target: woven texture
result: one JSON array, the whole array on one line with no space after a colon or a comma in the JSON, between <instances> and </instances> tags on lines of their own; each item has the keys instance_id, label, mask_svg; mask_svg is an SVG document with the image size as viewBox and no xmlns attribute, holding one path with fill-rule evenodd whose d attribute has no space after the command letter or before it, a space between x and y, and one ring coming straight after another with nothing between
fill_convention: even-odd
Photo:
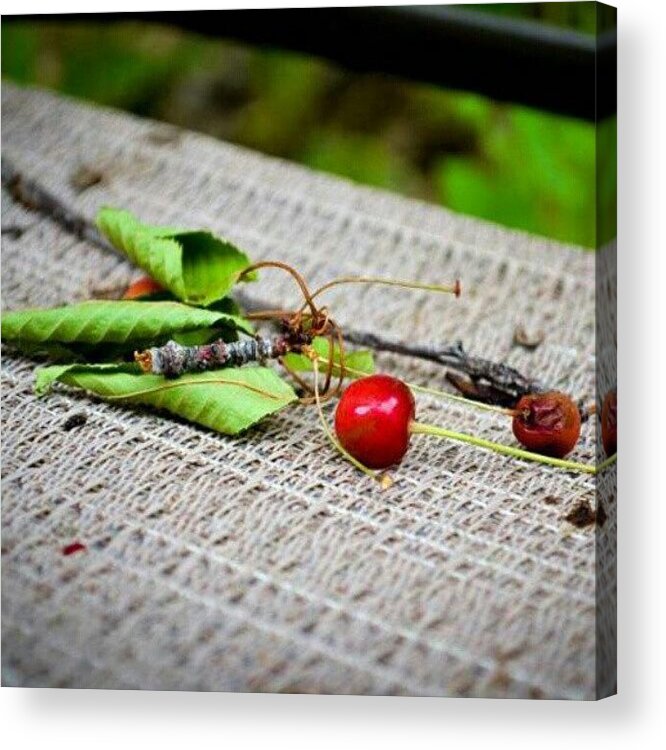
<instances>
[{"instance_id":1,"label":"woven texture","mask_svg":"<svg viewBox=\"0 0 666 750\"><path fill-rule=\"evenodd\" d=\"M385 493L329 449L312 408L293 406L240 437L231 439L148 411L106 404L62 387L40 401L32 394L34 363L4 352L2 397L2 607L4 684L80 687L568 698L594 698L596 690L595 526L578 529L563 518L582 500L596 506L596 479L523 463L466 446L418 436ZM103 205L129 208L146 222L210 228L243 246L254 259L271 258L291 262L314 286L338 275L368 273L429 280L463 279L462 299L391 289L348 287L331 290L327 302L340 323L407 340L440 342L462 339L469 352L505 361L580 398L595 399L595 255L313 172L211 139L3 83L3 156L88 219ZM24 209L3 190L2 309L55 305L113 294L141 274L128 263L72 236L52 220ZM418 418L495 440L513 442L508 418L418 396ZM379 368L416 383L444 387L443 368L398 355L378 355ZM292 307L299 301L296 287L277 272L267 271L247 292ZM547 335L534 352L511 345L516 324ZM572 459L593 463L597 436L592 421ZM88 550L65 557L60 549L76 539ZM100 180L83 190L80 175L94 171ZM85 423L71 427L73 414L85 414Z\"/></svg>"}]
</instances>

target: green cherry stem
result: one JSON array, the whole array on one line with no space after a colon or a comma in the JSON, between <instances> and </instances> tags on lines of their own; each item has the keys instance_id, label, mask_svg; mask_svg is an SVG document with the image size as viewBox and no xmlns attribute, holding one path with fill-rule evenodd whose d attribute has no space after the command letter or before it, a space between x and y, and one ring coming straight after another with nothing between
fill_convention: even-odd
<instances>
[{"instance_id":1,"label":"green cherry stem","mask_svg":"<svg viewBox=\"0 0 666 750\"><path fill-rule=\"evenodd\" d=\"M511 446L498 443L471 435L450 430L437 426L417 422L413 422L410 427L410 431L414 434L424 434L447 438L452 440L469 444L490 450L500 454L553 466L571 471L592 474L596 474L598 470L595 466L542 455Z\"/></svg>"},{"instance_id":2,"label":"green cherry stem","mask_svg":"<svg viewBox=\"0 0 666 750\"><path fill-rule=\"evenodd\" d=\"M412 391L459 403L463 405L470 406L482 411L492 412L512 417L519 413L515 410L493 405L478 401L473 400L437 389L418 385L406 382L406 384Z\"/></svg>"},{"instance_id":3,"label":"green cherry stem","mask_svg":"<svg viewBox=\"0 0 666 750\"><path fill-rule=\"evenodd\" d=\"M608 468L617 461L617 452L606 459L596 467L596 473L599 473Z\"/></svg>"},{"instance_id":4,"label":"green cherry stem","mask_svg":"<svg viewBox=\"0 0 666 750\"><path fill-rule=\"evenodd\" d=\"M476 408L480 410L492 412L512 417L516 415L516 411L511 409L501 407L473 400L444 391L404 381L407 386L414 392L433 396L442 399L447 400ZM369 373L350 367L345 364L343 368L343 373L358 377L365 377ZM318 362L325 365L329 365L329 360L324 357L318 357ZM338 363L334 364L339 367Z\"/></svg>"},{"instance_id":5,"label":"green cherry stem","mask_svg":"<svg viewBox=\"0 0 666 750\"><path fill-rule=\"evenodd\" d=\"M460 280L456 280L454 284L434 284L422 283L417 281L397 280L380 277L370 276L347 276L337 278L323 285L315 290L311 296L312 300L324 292L334 287L349 284L358 284L379 285L403 288L403 289L420 290L439 293L445 293L452 294L459 298L462 292L462 288Z\"/></svg>"}]
</instances>

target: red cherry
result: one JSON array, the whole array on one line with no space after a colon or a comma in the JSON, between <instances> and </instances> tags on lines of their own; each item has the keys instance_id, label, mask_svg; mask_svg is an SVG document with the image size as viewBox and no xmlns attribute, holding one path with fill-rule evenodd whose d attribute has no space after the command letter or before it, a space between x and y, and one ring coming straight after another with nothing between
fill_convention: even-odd
<instances>
[{"instance_id":1,"label":"red cherry","mask_svg":"<svg viewBox=\"0 0 666 750\"><path fill-rule=\"evenodd\" d=\"M155 280L148 276L144 276L131 284L124 293L123 298L127 300L143 297L154 293L163 291L163 287L156 282Z\"/></svg>"},{"instance_id":2,"label":"red cherry","mask_svg":"<svg viewBox=\"0 0 666 750\"><path fill-rule=\"evenodd\" d=\"M527 395L521 398L516 407L517 413L513 420L513 431L515 436L528 450L552 457L563 458L574 448L580 435L581 421L579 409L570 397L565 394L557 392Z\"/></svg>"},{"instance_id":3,"label":"red cherry","mask_svg":"<svg viewBox=\"0 0 666 750\"><path fill-rule=\"evenodd\" d=\"M410 425L415 415L415 402L411 390L401 381L388 375L373 375L358 380L349 385L341 396L335 415L335 430L342 446L355 458L370 468L381 469L400 462L407 450L410 437Z\"/></svg>"},{"instance_id":4,"label":"red cherry","mask_svg":"<svg viewBox=\"0 0 666 750\"><path fill-rule=\"evenodd\" d=\"M616 390L612 390L605 395L602 406L601 423L602 441L605 452L609 457L617 452L617 394Z\"/></svg>"}]
</instances>

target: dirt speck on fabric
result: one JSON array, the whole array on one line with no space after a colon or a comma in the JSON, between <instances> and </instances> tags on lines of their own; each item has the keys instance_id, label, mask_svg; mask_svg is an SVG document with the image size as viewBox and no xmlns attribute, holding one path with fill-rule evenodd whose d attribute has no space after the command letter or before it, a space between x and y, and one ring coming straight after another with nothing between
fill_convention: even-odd
<instances>
[{"instance_id":1,"label":"dirt speck on fabric","mask_svg":"<svg viewBox=\"0 0 666 750\"><path fill-rule=\"evenodd\" d=\"M560 503L560 499L558 496L554 495L547 495L547 496L543 498L543 502L548 505L557 505Z\"/></svg>"},{"instance_id":2,"label":"dirt speck on fabric","mask_svg":"<svg viewBox=\"0 0 666 750\"><path fill-rule=\"evenodd\" d=\"M523 347L528 350L534 350L544 341L545 335L543 330L531 335L527 333L524 327L520 325L516 327L514 331L513 342L514 345Z\"/></svg>"},{"instance_id":3,"label":"dirt speck on fabric","mask_svg":"<svg viewBox=\"0 0 666 750\"><path fill-rule=\"evenodd\" d=\"M557 300L561 298L564 291L564 282L560 277L556 282L553 288L552 293L552 299Z\"/></svg>"},{"instance_id":4,"label":"dirt speck on fabric","mask_svg":"<svg viewBox=\"0 0 666 750\"><path fill-rule=\"evenodd\" d=\"M78 412L71 415L63 422L62 427L63 431L70 431L87 423L87 416L85 412Z\"/></svg>"},{"instance_id":5,"label":"dirt speck on fabric","mask_svg":"<svg viewBox=\"0 0 666 750\"><path fill-rule=\"evenodd\" d=\"M13 240L20 239L28 228L23 226L13 225L3 226L1 230L2 237L8 237Z\"/></svg>"},{"instance_id":6,"label":"dirt speck on fabric","mask_svg":"<svg viewBox=\"0 0 666 750\"><path fill-rule=\"evenodd\" d=\"M489 681L489 687L490 687L504 693L510 688L512 680L508 673L502 669L499 669L493 673Z\"/></svg>"},{"instance_id":7,"label":"dirt speck on fabric","mask_svg":"<svg viewBox=\"0 0 666 750\"><path fill-rule=\"evenodd\" d=\"M93 166L86 165L82 165L71 174L69 182L72 188L79 193L81 193L94 186L103 183L106 178L104 172L100 169Z\"/></svg>"},{"instance_id":8,"label":"dirt speck on fabric","mask_svg":"<svg viewBox=\"0 0 666 750\"><path fill-rule=\"evenodd\" d=\"M577 528L584 528L594 524L596 517L595 513L588 501L580 500L574 507L564 518L567 521Z\"/></svg>"},{"instance_id":9,"label":"dirt speck on fabric","mask_svg":"<svg viewBox=\"0 0 666 750\"><path fill-rule=\"evenodd\" d=\"M160 127L154 129L147 133L146 138L151 144L158 146L178 146L183 136L181 131L176 128L166 127Z\"/></svg>"}]
</instances>

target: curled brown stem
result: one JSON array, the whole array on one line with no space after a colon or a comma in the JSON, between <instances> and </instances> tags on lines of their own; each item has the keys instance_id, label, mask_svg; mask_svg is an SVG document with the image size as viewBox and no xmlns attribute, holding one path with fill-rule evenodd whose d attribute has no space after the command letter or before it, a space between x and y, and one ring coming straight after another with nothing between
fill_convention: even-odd
<instances>
[{"instance_id":1,"label":"curled brown stem","mask_svg":"<svg viewBox=\"0 0 666 750\"><path fill-rule=\"evenodd\" d=\"M262 268L275 268L283 270L291 275L296 281L300 288L304 298L304 304L309 307L313 318L317 316L318 311L314 303L308 287L301 274L288 264L280 261L261 261L251 265L242 271L238 278L241 279L251 273Z\"/></svg>"}]
</instances>

